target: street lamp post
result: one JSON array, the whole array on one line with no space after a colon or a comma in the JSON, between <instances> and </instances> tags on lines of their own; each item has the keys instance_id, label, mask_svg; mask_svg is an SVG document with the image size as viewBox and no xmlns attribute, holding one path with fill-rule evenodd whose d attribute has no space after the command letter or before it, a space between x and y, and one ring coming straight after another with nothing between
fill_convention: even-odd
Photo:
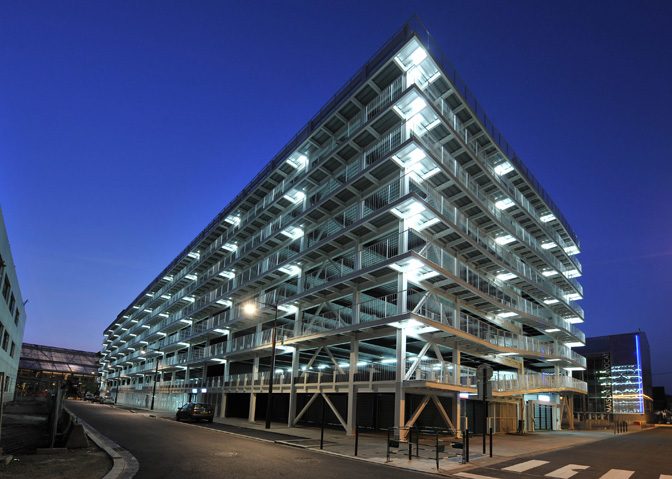
<instances>
[{"instance_id":1,"label":"street lamp post","mask_svg":"<svg viewBox=\"0 0 672 479\"><path fill-rule=\"evenodd\" d=\"M274 308L274 317L272 325L272 343L271 366L269 381L265 422L265 428L270 430L271 420L272 400L274 381L276 350L276 344L277 340L276 335L276 330L278 314L278 304L268 304L259 302L260 305ZM249 313L253 313L256 309L254 303L250 303L243 308Z\"/></svg>"},{"instance_id":2,"label":"street lamp post","mask_svg":"<svg viewBox=\"0 0 672 479\"><path fill-rule=\"evenodd\" d=\"M278 312L278 306L276 303L274 306L274 319L272 325L272 344L271 367L271 371L269 379L269 387L267 399L267 403L265 427L266 429L270 429L271 419L272 397L273 391L275 367L276 349L276 327Z\"/></svg>"},{"instance_id":3,"label":"street lamp post","mask_svg":"<svg viewBox=\"0 0 672 479\"><path fill-rule=\"evenodd\" d=\"M159 355L156 359L156 364L154 373L152 395L151 401L150 410L154 410L155 399L157 380L158 372L161 356ZM160 350L153 348L145 348L148 350L156 352L161 353ZM142 351L142 354L146 354L146 351Z\"/></svg>"},{"instance_id":4,"label":"street lamp post","mask_svg":"<svg viewBox=\"0 0 672 479\"><path fill-rule=\"evenodd\" d=\"M121 385L121 380L119 378L119 380L114 382L116 382L116 389L115 400L114 402L116 406L118 398L118 397L120 385Z\"/></svg>"},{"instance_id":5,"label":"street lamp post","mask_svg":"<svg viewBox=\"0 0 672 479\"><path fill-rule=\"evenodd\" d=\"M156 391L157 380L159 364L160 364L161 356L157 356L156 361L155 371L153 384L152 397L151 403L150 410L154 410L155 397Z\"/></svg>"}]
</instances>

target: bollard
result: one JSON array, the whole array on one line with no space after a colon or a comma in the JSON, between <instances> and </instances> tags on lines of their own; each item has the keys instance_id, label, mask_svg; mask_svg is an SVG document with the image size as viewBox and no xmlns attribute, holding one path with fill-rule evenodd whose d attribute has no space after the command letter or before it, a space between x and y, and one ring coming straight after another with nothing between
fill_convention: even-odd
<instances>
[{"instance_id":1,"label":"bollard","mask_svg":"<svg viewBox=\"0 0 672 479\"><path fill-rule=\"evenodd\" d=\"M416 428L416 439L415 443L416 447L416 458L419 458L419 447L420 437L420 433Z\"/></svg>"},{"instance_id":2,"label":"bollard","mask_svg":"<svg viewBox=\"0 0 672 479\"><path fill-rule=\"evenodd\" d=\"M320 447L321 451L323 449L324 437L325 417L326 410L324 397L323 396L322 405L322 413L321 428L320 443Z\"/></svg>"},{"instance_id":3,"label":"bollard","mask_svg":"<svg viewBox=\"0 0 672 479\"><path fill-rule=\"evenodd\" d=\"M466 461L468 464L469 460L469 431L467 428L465 431L465 437L466 455Z\"/></svg>"},{"instance_id":4,"label":"bollard","mask_svg":"<svg viewBox=\"0 0 672 479\"><path fill-rule=\"evenodd\" d=\"M355 425L355 446L354 455L355 457L358 456L358 451L359 433L359 426L357 425Z\"/></svg>"},{"instance_id":5,"label":"bollard","mask_svg":"<svg viewBox=\"0 0 672 479\"><path fill-rule=\"evenodd\" d=\"M435 457L437 472L439 469L439 443L438 432L436 432L435 441Z\"/></svg>"},{"instance_id":6,"label":"bollard","mask_svg":"<svg viewBox=\"0 0 672 479\"><path fill-rule=\"evenodd\" d=\"M409 428L408 435L408 454L409 460L412 460L412 445L413 429L411 428Z\"/></svg>"},{"instance_id":7,"label":"bollard","mask_svg":"<svg viewBox=\"0 0 672 479\"><path fill-rule=\"evenodd\" d=\"M390 430L388 427L387 434L387 453L386 458L387 456L386 462L390 462Z\"/></svg>"},{"instance_id":8,"label":"bollard","mask_svg":"<svg viewBox=\"0 0 672 479\"><path fill-rule=\"evenodd\" d=\"M489 441L490 457L493 457L493 430L492 426L489 430Z\"/></svg>"}]
</instances>

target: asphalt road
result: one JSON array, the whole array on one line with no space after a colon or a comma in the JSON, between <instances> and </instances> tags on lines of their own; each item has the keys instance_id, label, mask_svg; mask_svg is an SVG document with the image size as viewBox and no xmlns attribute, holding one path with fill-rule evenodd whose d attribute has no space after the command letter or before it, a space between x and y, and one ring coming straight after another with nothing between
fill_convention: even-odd
<instances>
[{"instance_id":1,"label":"asphalt road","mask_svg":"<svg viewBox=\"0 0 672 479\"><path fill-rule=\"evenodd\" d=\"M526 476L531 479L535 477L551 477L561 479L591 479L595 478L614 479L638 479L643 478L672 479L672 428L659 428L633 434L622 435L596 442L544 454L536 455L500 463L495 466L470 470L466 473L454 474L462 479L480 479L484 477L500 479L512 479Z\"/></svg>"},{"instance_id":2,"label":"asphalt road","mask_svg":"<svg viewBox=\"0 0 672 479\"><path fill-rule=\"evenodd\" d=\"M206 427L163 419L152 418L109 406L68 400L67 407L94 428L132 453L139 462L140 466L137 478L196 478L200 479L215 478L271 479L276 478L309 479L406 478L411 479L437 477L407 470L329 455L313 451L239 437Z\"/></svg>"}]
</instances>

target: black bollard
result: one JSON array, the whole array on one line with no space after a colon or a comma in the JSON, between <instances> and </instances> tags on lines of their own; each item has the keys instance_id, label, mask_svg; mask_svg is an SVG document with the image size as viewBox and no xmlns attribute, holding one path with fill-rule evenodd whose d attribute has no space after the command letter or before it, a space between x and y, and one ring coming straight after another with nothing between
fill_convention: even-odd
<instances>
[{"instance_id":1,"label":"black bollard","mask_svg":"<svg viewBox=\"0 0 672 479\"><path fill-rule=\"evenodd\" d=\"M416 448L416 458L419 458L419 445L420 437L420 433L416 428L416 438L415 442Z\"/></svg>"},{"instance_id":2,"label":"black bollard","mask_svg":"<svg viewBox=\"0 0 672 479\"><path fill-rule=\"evenodd\" d=\"M412 435L413 429L411 428L409 428L408 435L408 454L409 460L412 460Z\"/></svg>"},{"instance_id":3,"label":"black bollard","mask_svg":"<svg viewBox=\"0 0 672 479\"><path fill-rule=\"evenodd\" d=\"M325 418L326 411L324 398L323 396L322 403L322 416L321 425L320 446L321 451L323 448L324 438Z\"/></svg>"},{"instance_id":4,"label":"black bollard","mask_svg":"<svg viewBox=\"0 0 672 479\"><path fill-rule=\"evenodd\" d=\"M490 457L493 457L493 430L492 426L489 430L489 441Z\"/></svg>"},{"instance_id":5,"label":"black bollard","mask_svg":"<svg viewBox=\"0 0 672 479\"><path fill-rule=\"evenodd\" d=\"M466 461L468 464L469 460L469 431L467 428L465 431L465 436L466 456Z\"/></svg>"},{"instance_id":6,"label":"black bollard","mask_svg":"<svg viewBox=\"0 0 672 479\"><path fill-rule=\"evenodd\" d=\"M390 430L388 427L387 434L387 462L390 462Z\"/></svg>"},{"instance_id":7,"label":"black bollard","mask_svg":"<svg viewBox=\"0 0 672 479\"><path fill-rule=\"evenodd\" d=\"M358 451L359 433L359 429L358 425L355 425L355 446L354 455L355 457L358 455Z\"/></svg>"}]
</instances>

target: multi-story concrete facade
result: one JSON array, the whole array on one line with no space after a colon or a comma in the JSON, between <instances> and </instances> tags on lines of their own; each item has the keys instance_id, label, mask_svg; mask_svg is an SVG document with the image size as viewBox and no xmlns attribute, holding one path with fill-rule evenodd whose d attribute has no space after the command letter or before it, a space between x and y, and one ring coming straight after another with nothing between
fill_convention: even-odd
<instances>
[{"instance_id":1,"label":"multi-story concrete facade","mask_svg":"<svg viewBox=\"0 0 672 479\"><path fill-rule=\"evenodd\" d=\"M3 398L5 402L11 401L14 397L19 359L22 343L26 317L21 293L3 216L0 209L0 328L0 388L4 389Z\"/></svg>"},{"instance_id":2,"label":"multi-story concrete facade","mask_svg":"<svg viewBox=\"0 0 672 479\"><path fill-rule=\"evenodd\" d=\"M583 311L576 301L582 299L578 241L560 211L494 127L461 80L420 28L407 25L381 49L252 181L103 332L102 384L121 403L149 406L155 378L157 408L173 408L191 396L215 404L219 414L259 419L265 417L270 376L273 380L272 419L293 424L316 417L320 395L331 412L331 419L350 433L354 425L402 427L420 423L459 428L469 419L472 428L483 413L480 403L470 399L476 392L476 366L492 365L494 398L488 409L499 430L515 429L521 419L528 428L560 428L562 409L571 409L570 395L587 391L585 383L572 377L572 371L585 367L585 359L571 350L586 339L575 323L583 322ZM278 342L272 356L273 330Z\"/></svg>"}]
</instances>

